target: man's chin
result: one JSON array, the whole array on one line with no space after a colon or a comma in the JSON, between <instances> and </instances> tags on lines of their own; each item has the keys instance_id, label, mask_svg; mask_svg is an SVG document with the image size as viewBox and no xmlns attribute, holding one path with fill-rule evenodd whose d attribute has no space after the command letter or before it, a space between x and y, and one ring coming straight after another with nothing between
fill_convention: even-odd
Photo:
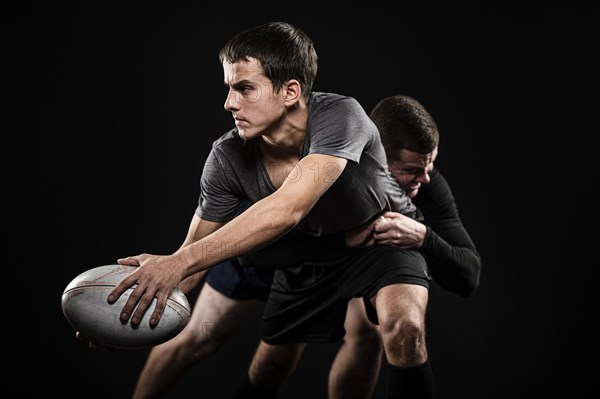
<instances>
[{"instance_id":1,"label":"man's chin","mask_svg":"<svg viewBox=\"0 0 600 399\"><path fill-rule=\"evenodd\" d=\"M258 136L257 132L253 130L243 129L238 129L238 134L240 138L247 141L255 138L258 137Z\"/></svg>"},{"instance_id":2,"label":"man's chin","mask_svg":"<svg viewBox=\"0 0 600 399\"><path fill-rule=\"evenodd\" d=\"M407 188L406 192L407 196L412 199L413 198L416 196L419 190L417 187L416 189L408 190Z\"/></svg>"}]
</instances>

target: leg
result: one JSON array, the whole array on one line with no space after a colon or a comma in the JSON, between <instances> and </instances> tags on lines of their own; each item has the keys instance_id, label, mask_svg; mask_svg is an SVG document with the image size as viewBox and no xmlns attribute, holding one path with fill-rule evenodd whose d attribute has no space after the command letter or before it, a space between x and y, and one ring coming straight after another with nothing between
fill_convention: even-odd
<instances>
[{"instance_id":1,"label":"leg","mask_svg":"<svg viewBox=\"0 0 600 399\"><path fill-rule=\"evenodd\" d=\"M284 381L294 370L306 346L304 343L271 345L261 341L253 357L249 371L249 380L253 385L262 386L266 386L281 385Z\"/></svg>"},{"instance_id":2,"label":"leg","mask_svg":"<svg viewBox=\"0 0 600 399\"><path fill-rule=\"evenodd\" d=\"M252 399L256 398L267 399L275 398L280 387L288 376L293 372L306 346L304 343L271 345L261 341L253 357L248 373L237 386L233 398L236 399Z\"/></svg>"},{"instance_id":3,"label":"leg","mask_svg":"<svg viewBox=\"0 0 600 399\"><path fill-rule=\"evenodd\" d=\"M248 309L256 303L251 300L236 300L225 296L213 288L208 284L204 284L195 305L191 320L181 333L167 342L152 348L137 382L133 396L136 399L161 397L182 375L184 371L213 353L225 343L240 327L242 318Z\"/></svg>"},{"instance_id":4,"label":"leg","mask_svg":"<svg viewBox=\"0 0 600 399\"><path fill-rule=\"evenodd\" d=\"M409 284L393 284L381 288L373 299L377 310L386 358L389 364L388 385L388 398L433 398L434 385L432 372L429 364L425 338L425 314L428 301L428 290L424 286Z\"/></svg>"},{"instance_id":5,"label":"leg","mask_svg":"<svg viewBox=\"0 0 600 399\"><path fill-rule=\"evenodd\" d=\"M368 320L362 299L354 298L348 304L348 311L345 322L346 335L331 367L328 390L330 399L367 399L371 397L377 383L381 366L383 350L379 328Z\"/></svg>"},{"instance_id":6,"label":"leg","mask_svg":"<svg viewBox=\"0 0 600 399\"><path fill-rule=\"evenodd\" d=\"M389 363L399 367L413 367L424 363L428 360L425 339L425 314L428 301L428 289L420 285L406 284L393 284L381 288L373 298L380 324L385 354Z\"/></svg>"}]
</instances>

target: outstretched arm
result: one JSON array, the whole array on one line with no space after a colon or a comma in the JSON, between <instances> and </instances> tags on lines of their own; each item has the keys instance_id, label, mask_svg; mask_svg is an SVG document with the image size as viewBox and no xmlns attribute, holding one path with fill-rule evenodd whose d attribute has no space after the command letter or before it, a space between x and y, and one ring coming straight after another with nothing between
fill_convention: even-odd
<instances>
[{"instance_id":1,"label":"outstretched arm","mask_svg":"<svg viewBox=\"0 0 600 399\"><path fill-rule=\"evenodd\" d=\"M317 170L321 173L304 173L292 181L286 181L277 191L254 204L241 214L219 229L197 241L180 249L172 255L164 256L144 254L119 260L119 263L140 266L130 275L121 281L109 294L108 301L113 304L127 289L135 286L121 312L122 322L131 319L132 324L137 325L155 297L157 298L156 306L150 318L150 323L155 326L161 317L169 294L185 278L226 260L241 256L266 245L283 235L296 226L341 174L347 163L347 159L321 154L311 154L301 159L297 166L298 170ZM327 176L327 179L315 179L314 176Z\"/></svg>"}]
</instances>

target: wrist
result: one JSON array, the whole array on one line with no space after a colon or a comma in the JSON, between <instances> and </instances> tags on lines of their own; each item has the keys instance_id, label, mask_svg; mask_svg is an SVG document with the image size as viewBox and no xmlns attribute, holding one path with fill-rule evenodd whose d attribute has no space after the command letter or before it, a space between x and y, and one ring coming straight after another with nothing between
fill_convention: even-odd
<instances>
[{"instance_id":1,"label":"wrist","mask_svg":"<svg viewBox=\"0 0 600 399\"><path fill-rule=\"evenodd\" d=\"M179 267L182 279L194 273L194 266L199 262L195 259L191 244L174 253L173 255L175 258L176 263Z\"/></svg>"},{"instance_id":2,"label":"wrist","mask_svg":"<svg viewBox=\"0 0 600 399\"><path fill-rule=\"evenodd\" d=\"M424 229L425 229L421 248L430 249L432 244L432 238L433 232L429 226L424 225Z\"/></svg>"},{"instance_id":3,"label":"wrist","mask_svg":"<svg viewBox=\"0 0 600 399\"><path fill-rule=\"evenodd\" d=\"M418 242L417 245L418 248L422 248L424 245L427 232L427 228L424 224L419 223L417 231Z\"/></svg>"}]
</instances>

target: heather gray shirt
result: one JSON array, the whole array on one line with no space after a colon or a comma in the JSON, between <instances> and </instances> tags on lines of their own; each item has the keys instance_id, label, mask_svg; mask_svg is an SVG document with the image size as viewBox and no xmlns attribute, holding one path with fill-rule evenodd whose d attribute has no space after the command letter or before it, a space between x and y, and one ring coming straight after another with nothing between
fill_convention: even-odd
<instances>
[{"instance_id":1,"label":"heather gray shirt","mask_svg":"<svg viewBox=\"0 0 600 399\"><path fill-rule=\"evenodd\" d=\"M361 225L383 211L392 210L414 218L420 218L419 212L388 171L385 153L377 129L360 104L353 98L336 94L314 92L309 101L309 114L307 131L301 157L311 154L325 154L346 158L349 162L339 178L319 200L296 228L312 235L320 235L341 232ZM243 199L254 203L273 193L275 189L271 182L260 148L258 139L245 141L239 137L235 127L213 142L213 146L205 164L201 180L201 191L196 214L203 219L216 222L226 222L235 217L238 206ZM292 169L288 179L296 179L308 172L315 178L328 178L327 171L323 177L315 175L317 169L301 170L297 167Z\"/></svg>"}]
</instances>

